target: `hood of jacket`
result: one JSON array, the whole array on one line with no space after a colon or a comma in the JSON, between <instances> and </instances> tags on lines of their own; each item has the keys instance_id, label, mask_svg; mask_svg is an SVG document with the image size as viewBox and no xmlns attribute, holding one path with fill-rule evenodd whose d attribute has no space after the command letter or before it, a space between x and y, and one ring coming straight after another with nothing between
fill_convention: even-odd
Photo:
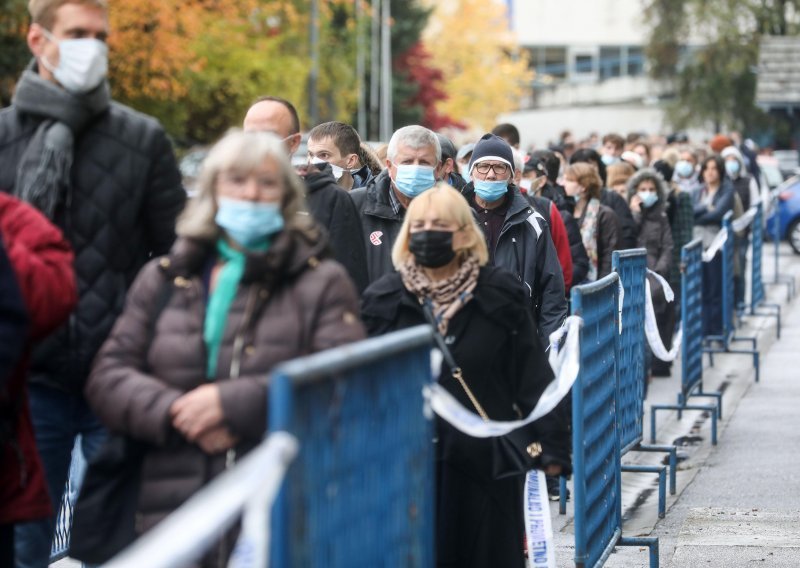
<instances>
[{"instance_id":1,"label":"hood of jacket","mask_svg":"<svg viewBox=\"0 0 800 568\"><path fill-rule=\"evenodd\" d=\"M658 204L664 204L668 192L666 183L662 176L653 168L643 168L634 174L628 181L626 186L627 190L628 202L636 194L637 188L643 181L652 181L655 185L658 196Z\"/></svg>"}]
</instances>

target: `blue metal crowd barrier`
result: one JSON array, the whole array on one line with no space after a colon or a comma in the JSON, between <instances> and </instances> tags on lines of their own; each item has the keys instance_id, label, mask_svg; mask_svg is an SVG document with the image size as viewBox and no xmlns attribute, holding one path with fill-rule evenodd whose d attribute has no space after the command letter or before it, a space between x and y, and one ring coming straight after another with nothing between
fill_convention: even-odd
<instances>
[{"instance_id":1,"label":"blue metal crowd barrier","mask_svg":"<svg viewBox=\"0 0 800 568\"><path fill-rule=\"evenodd\" d=\"M622 317L622 333L619 339L618 359L617 420L621 456L630 451L663 452L669 454L669 484L670 494L676 494L677 447L662 445L642 445L643 435L645 388L647 370L645 361L646 341L644 329L646 302L647 250L643 248L612 252L612 267L619 276L624 290ZM622 472L655 473L659 475L659 516L663 518L666 504L665 487L666 469L662 466L640 466L622 465Z\"/></svg>"},{"instance_id":2,"label":"blue metal crowd barrier","mask_svg":"<svg viewBox=\"0 0 800 568\"><path fill-rule=\"evenodd\" d=\"M584 319L580 334L580 370L572 392L573 454L573 481L575 512L575 563L578 568L602 566L617 545L648 546L650 551L650 567L658 567L658 539L653 537L626 538L622 536L620 449L617 426L617 358L619 321L617 316L619 275L613 273L596 282L572 288L572 313Z\"/></svg>"},{"instance_id":3,"label":"blue metal crowd barrier","mask_svg":"<svg viewBox=\"0 0 800 568\"><path fill-rule=\"evenodd\" d=\"M762 276L763 252L763 207L760 202L756 207L756 213L752 222L752 229L751 248L752 253L751 264L750 295L749 314L754 315L775 317L777 325L777 338L781 337L781 305L767 302ZM762 309L770 310L765 313Z\"/></svg>"},{"instance_id":4,"label":"blue metal crowd barrier","mask_svg":"<svg viewBox=\"0 0 800 568\"><path fill-rule=\"evenodd\" d=\"M296 566L350 567L357 566L432 566L434 562L434 514L433 421L422 419L424 407L422 388L431 381L430 349L433 331L427 326L420 326L310 356L283 364L273 372L269 398L269 431L287 431L300 440L300 450L273 508L270 565L280 568Z\"/></svg>"},{"instance_id":5,"label":"blue metal crowd barrier","mask_svg":"<svg viewBox=\"0 0 800 568\"><path fill-rule=\"evenodd\" d=\"M722 406L722 394L718 392L707 392L703 390L702 371L703 336L703 314L702 291L703 249L701 240L695 240L682 248L681 255L681 312L682 342L681 353L682 371L681 392L677 395L677 405L651 405L650 423L651 442L656 442L656 414L658 410L677 410L679 419L684 410L700 410L709 412L712 420L711 424L712 444L717 445L717 418L721 418ZM713 397L717 399L717 405L688 405L689 397Z\"/></svg>"},{"instance_id":6,"label":"blue metal crowd barrier","mask_svg":"<svg viewBox=\"0 0 800 568\"><path fill-rule=\"evenodd\" d=\"M735 309L734 294L734 234L732 226L732 212L728 212L723 218L722 227L727 230L727 237L721 251L722 261L722 334L704 337L705 346L702 351L709 354L710 365L714 366L714 354L748 354L752 356L756 382L760 381L760 355L757 349L757 339L753 337L739 337L735 335L734 316ZM752 349L731 349L731 342L748 342L752 343Z\"/></svg>"}]
</instances>

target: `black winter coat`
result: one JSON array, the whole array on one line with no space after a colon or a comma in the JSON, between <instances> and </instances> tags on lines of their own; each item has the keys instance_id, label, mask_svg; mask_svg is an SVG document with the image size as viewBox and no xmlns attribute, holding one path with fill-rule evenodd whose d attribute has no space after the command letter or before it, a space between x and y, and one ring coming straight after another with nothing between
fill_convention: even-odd
<instances>
[{"instance_id":1,"label":"black winter coat","mask_svg":"<svg viewBox=\"0 0 800 568\"><path fill-rule=\"evenodd\" d=\"M0 396L3 392L10 376L22 354L25 343L28 324L28 316L16 274L7 255L2 239L0 239Z\"/></svg>"},{"instance_id":2,"label":"black winter coat","mask_svg":"<svg viewBox=\"0 0 800 568\"><path fill-rule=\"evenodd\" d=\"M76 134L70 184L71 190L56 211L54 221L62 230L74 249L79 302L68 322L38 346L34 353L31 381L70 392L80 392L88 375L92 361L122 310L127 290L148 258L167 253L175 237L174 226L176 217L184 206L185 194L170 142L157 120L113 102L108 110L95 118L83 132ZM39 117L23 114L12 106L0 111L0 189L13 193L18 163L41 121Z\"/></svg>"},{"instance_id":3,"label":"black winter coat","mask_svg":"<svg viewBox=\"0 0 800 568\"><path fill-rule=\"evenodd\" d=\"M454 358L463 371L465 381L492 420L512 420L519 417L514 404L524 416L532 410L553 375L537 337L535 326L526 307L527 293L512 274L494 267L483 267L473 297L451 320L446 340ZM494 480L491 473L492 442L488 439L476 439L461 433L442 420L437 420L437 566L482 567L488 566L523 567L522 540L524 529L522 503L522 477ZM370 335L378 335L424 323L425 318L417 298L406 290L398 273L392 273L370 286L363 297L362 316ZM566 417L555 411L530 426L531 437L540 441L543 448L542 464L559 463L568 471L570 441ZM466 408L475 411L464 390L444 365L438 381Z\"/></svg>"},{"instance_id":4,"label":"black winter coat","mask_svg":"<svg viewBox=\"0 0 800 568\"><path fill-rule=\"evenodd\" d=\"M305 178L307 192L306 196L309 212L315 220L326 228L335 260L344 266L354 283L359 294L368 286L368 278L366 254L359 214L347 191L339 186L332 174L330 166L326 165L324 171L309 173Z\"/></svg>"},{"instance_id":5,"label":"black winter coat","mask_svg":"<svg viewBox=\"0 0 800 568\"><path fill-rule=\"evenodd\" d=\"M565 198L559 191L563 191L548 182L542 189L541 196L553 201L562 217L567 234L573 266L572 277L572 286L584 281L588 273L589 267L589 259L583 243L579 225L573 216L574 206L570 207Z\"/></svg>"},{"instance_id":6,"label":"black winter coat","mask_svg":"<svg viewBox=\"0 0 800 568\"><path fill-rule=\"evenodd\" d=\"M367 187L353 190L349 194L355 204L360 216L366 250L369 281L374 282L382 276L394 271L391 256L391 250L398 235L405 216L405 209L401 206L396 213L393 209L389 192L393 191L388 170L384 170L376 177L372 179Z\"/></svg>"},{"instance_id":7,"label":"black winter coat","mask_svg":"<svg viewBox=\"0 0 800 568\"><path fill-rule=\"evenodd\" d=\"M616 247L614 250L622 250L636 248L637 238L637 232L634 220L628 204L622 196L615 192L606 188L601 191L601 204L606 206L612 210L616 215L618 231Z\"/></svg>"},{"instance_id":8,"label":"black winter coat","mask_svg":"<svg viewBox=\"0 0 800 568\"><path fill-rule=\"evenodd\" d=\"M543 346L549 346L549 335L561 326L567 314L567 306L563 273L549 229L541 215L534 212L533 208L514 185L510 185L506 199L511 199L494 255L490 254L496 266L504 268L516 276L519 282L523 283L528 294L534 320ZM470 181L461 192L475 210L476 206L474 198L474 186Z\"/></svg>"}]
</instances>

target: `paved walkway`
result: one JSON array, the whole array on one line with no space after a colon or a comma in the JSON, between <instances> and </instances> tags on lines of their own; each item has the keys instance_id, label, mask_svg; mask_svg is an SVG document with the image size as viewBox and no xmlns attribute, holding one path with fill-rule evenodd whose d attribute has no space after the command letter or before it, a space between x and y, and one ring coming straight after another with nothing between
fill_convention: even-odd
<instances>
[{"instance_id":1,"label":"paved walkway","mask_svg":"<svg viewBox=\"0 0 800 568\"><path fill-rule=\"evenodd\" d=\"M663 565L674 567L714 566L800 566L800 430L800 301L795 301L787 312L781 340L773 344L763 360L761 383L752 386L728 421L720 443L654 534L660 537Z\"/></svg>"}]
</instances>

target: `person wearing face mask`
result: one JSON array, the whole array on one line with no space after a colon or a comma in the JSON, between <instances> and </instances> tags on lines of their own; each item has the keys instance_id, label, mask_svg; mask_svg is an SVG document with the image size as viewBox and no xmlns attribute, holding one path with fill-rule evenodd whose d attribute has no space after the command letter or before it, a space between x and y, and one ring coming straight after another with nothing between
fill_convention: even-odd
<instances>
[{"instance_id":1,"label":"person wearing face mask","mask_svg":"<svg viewBox=\"0 0 800 568\"><path fill-rule=\"evenodd\" d=\"M361 138L352 126L340 122L332 121L315 126L308 134L308 158L310 163L330 163L335 180L347 191L366 186L374 176L368 165L362 162Z\"/></svg>"},{"instance_id":2,"label":"person wearing face mask","mask_svg":"<svg viewBox=\"0 0 800 568\"><path fill-rule=\"evenodd\" d=\"M553 377L528 307L528 291L514 274L489 264L487 245L464 196L442 182L411 201L391 255L397 271L383 277L368 288L362 300L362 316L370 336L379 335L429 322L427 310L461 371L466 388L455 379L445 363L437 381L466 408L477 413L467 389L491 420L513 420L529 413ZM471 437L460 432L438 418L435 450L436 468L436 565L475 568L490 566L524 568L523 544L522 475L495 479L492 469L492 441ZM540 468L550 475L568 474L570 469L568 422L565 415L555 410L526 428L524 433L541 444Z\"/></svg>"},{"instance_id":3,"label":"person wearing face mask","mask_svg":"<svg viewBox=\"0 0 800 568\"><path fill-rule=\"evenodd\" d=\"M760 202L759 188L755 179L749 175L742 154L736 146L731 145L723 149L720 154L724 161L726 173L733 185L741 204L741 211L746 212L750 207L754 206ZM744 304L745 288L744 273L746 266L747 249L749 245L750 226L736 234L735 297L736 306ZM740 212L736 211L733 216L738 217Z\"/></svg>"},{"instance_id":4,"label":"person wearing face mask","mask_svg":"<svg viewBox=\"0 0 800 568\"><path fill-rule=\"evenodd\" d=\"M303 213L303 184L294 172L280 140L271 134L233 131L217 143L205 159L199 182L199 195L189 204L177 223L178 240L167 256L150 261L135 279L123 312L95 361L86 389L88 401L109 429L145 443L136 519L136 534L145 533L262 441L266 422L268 373L278 363L364 338L364 329L358 317L358 296L343 267L328 257L326 237ZM202 562L202 566L225 567L233 542L225 536Z\"/></svg>"},{"instance_id":5,"label":"person wearing face mask","mask_svg":"<svg viewBox=\"0 0 800 568\"><path fill-rule=\"evenodd\" d=\"M666 185L664 179L654 168L644 168L638 172L628 181L627 190L630 206L638 231L637 246L647 250L647 267L664 278L669 280L673 255L673 241L668 217L665 211L666 197ZM671 349L673 332L675 323L675 312L673 304L666 302L662 287L657 279L648 274L655 315L661 340L667 350ZM652 375L657 376L670 376L671 364L652 357Z\"/></svg>"},{"instance_id":6,"label":"person wearing face mask","mask_svg":"<svg viewBox=\"0 0 800 568\"><path fill-rule=\"evenodd\" d=\"M590 262L585 282L592 282L609 274L612 269L612 252L617 249L618 231L618 222L614 211L600 202L601 181L596 168L587 163L579 162L569 165L565 171L564 185L566 193L575 202L574 215L580 228L583 243Z\"/></svg>"},{"instance_id":7,"label":"person wearing face mask","mask_svg":"<svg viewBox=\"0 0 800 568\"><path fill-rule=\"evenodd\" d=\"M625 145L625 140L619 134L611 133L604 136L602 140L602 145L600 158L605 166L609 166L621 161Z\"/></svg>"},{"instance_id":8,"label":"person wearing face mask","mask_svg":"<svg viewBox=\"0 0 800 568\"><path fill-rule=\"evenodd\" d=\"M506 141L493 134L485 134L476 144L469 163L469 174L472 180L461 190L473 209L486 238L491 265L502 267L512 272L527 290L534 321L538 329L543 346L548 347L550 334L561 326L567 314L564 277L549 229L542 215L536 212L514 183L514 160L511 148Z\"/></svg>"},{"instance_id":9,"label":"person wearing face mask","mask_svg":"<svg viewBox=\"0 0 800 568\"><path fill-rule=\"evenodd\" d=\"M107 435L81 394L92 361L122 309L127 289L148 258L166 253L174 240L174 222L186 199L171 144L157 120L112 101L107 80L109 26L106 0L29 0L31 23L26 39L33 58L16 85L11 106L0 111L0 188L37 208L62 231L75 252L75 268L79 290L79 302L66 323L38 344L32 354L29 388L36 443L42 459L53 509L57 511L67 477L74 440L80 434L82 453L90 459ZM18 567L48 565L54 518L20 526L15 530Z\"/></svg>"},{"instance_id":10,"label":"person wearing face mask","mask_svg":"<svg viewBox=\"0 0 800 568\"><path fill-rule=\"evenodd\" d=\"M373 179L367 187L354 190L349 194L359 211L367 252L367 264L370 283L392 271L391 250L404 219L406 210L413 199L433 186L442 175L441 160L441 149L437 135L428 129L417 125L410 125L397 130L390 139L387 151L386 169Z\"/></svg>"},{"instance_id":11,"label":"person wearing face mask","mask_svg":"<svg viewBox=\"0 0 800 568\"><path fill-rule=\"evenodd\" d=\"M261 96L248 110L243 122L244 130L250 132L270 132L282 139L287 156L291 157L305 184L305 197L309 214L326 229L335 260L344 266L360 293L365 289L368 283L366 254L358 212L344 189L337 183L335 163L340 161L338 156L331 158L329 154L336 146L325 137L325 150L319 150L319 156L310 154L300 158L307 163L298 166L297 150L301 142L300 120L294 105L286 99L272 96ZM327 123L349 128L341 123ZM330 163L320 158L332 159ZM338 174L342 180L342 168ZM347 177L352 183L352 178L348 173ZM353 130L356 141L358 136ZM306 162L310 158L313 163Z\"/></svg>"},{"instance_id":12,"label":"person wearing face mask","mask_svg":"<svg viewBox=\"0 0 800 568\"><path fill-rule=\"evenodd\" d=\"M467 182L459 173L456 161L457 154L455 146L451 140L442 134L437 133L436 135L439 140L442 151L442 178L446 181L453 187L459 191L463 189Z\"/></svg>"}]
</instances>

